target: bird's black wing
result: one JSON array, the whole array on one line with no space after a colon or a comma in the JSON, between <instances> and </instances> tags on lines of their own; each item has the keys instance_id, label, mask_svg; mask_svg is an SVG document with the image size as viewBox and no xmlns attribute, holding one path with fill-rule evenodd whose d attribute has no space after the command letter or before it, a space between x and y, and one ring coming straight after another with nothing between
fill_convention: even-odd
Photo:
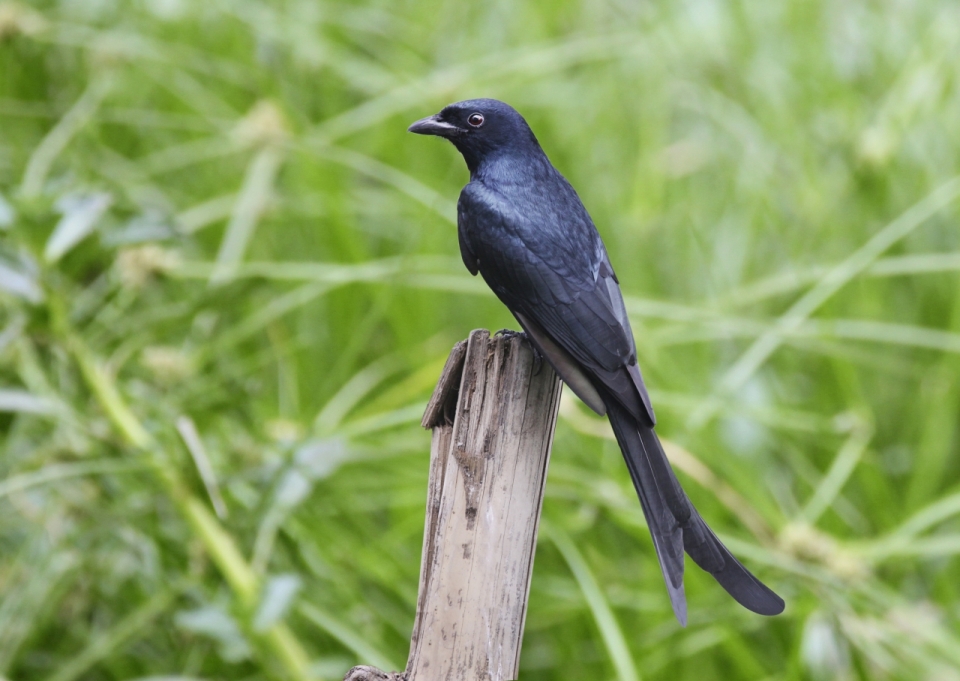
<instances>
[{"instance_id":1,"label":"bird's black wing","mask_svg":"<svg viewBox=\"0 0 960 681\"><path fill-rule=\"evenodd\" d=\"M498 295L539 345L552 341L590 377L591 383L614 394L635 417L655 424L655 416L637 364L635 345L617 279L596 230L572 189L564 182L560 192L552 192L553 200L540 202L533 210L520 210L502 194L474 181L463 190L457 209L461 254L471 273L479 271L493 291ZM560 374L582 398L582 393L561 367L566 357L554 363ZM593 408L603 414L604 408L591 399L584 399ZM554 359L550 348L541 347L548 359Z\"/></svg>"},{"instance_id":2,"label":"bird's black wing","mask_svg":"<svg viewBox=\"0 0 960 681\"><path fill-rule=\"evenodd\" d=\"M461 194L458 211L461 252L470 271L477 271L519 320L563 379L596 411L607 412L641 502L677 618L685 624L686 606L683 588L683 554L684 550L741 604L759 614L777 614L783 610L783 601L742 566L709 529L680 487L654 431L654 414L636 362L636 351L620 288L600 238L573 190L565 182L550 193L550 201L524 205L533 192L528 188L511 198L480 183L470 183Z\"/></svg>"}]
</instances>

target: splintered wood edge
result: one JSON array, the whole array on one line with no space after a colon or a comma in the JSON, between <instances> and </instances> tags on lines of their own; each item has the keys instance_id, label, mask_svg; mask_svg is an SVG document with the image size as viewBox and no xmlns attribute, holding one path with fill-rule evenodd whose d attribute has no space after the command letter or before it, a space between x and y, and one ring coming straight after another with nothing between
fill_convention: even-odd
<instances>
[{"instance_id":1,"label":"splintered wood edge","mask_svg":"<svg viewBox=\"0 0 960 681\"><path fill-rule=\"evenodd\" d=\"M463 340L454 345L448 357L435 389L427 405L421 422L422 428L429 429L446 424L447 403L452 399L455 407L457 395L461 380L467 347L467 341Z\"/></svg>"}]
</instances>

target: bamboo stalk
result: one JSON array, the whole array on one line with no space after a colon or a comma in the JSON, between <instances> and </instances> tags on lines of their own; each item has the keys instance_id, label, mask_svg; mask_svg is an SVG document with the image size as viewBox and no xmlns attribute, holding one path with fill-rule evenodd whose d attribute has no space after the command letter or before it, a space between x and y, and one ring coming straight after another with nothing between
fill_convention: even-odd
<instances>
[{"instance_id":1,"label":"bamboo stalk","mask_svg":"<svg viewBox=\"0 0 960 681\"><path fill-rule=\"evenodd\" d=\"M538 366L526 341L518 335L492 338L481 329L453 348L422 421L433 433L417 614L407 667L403 673L386 673L371 667L354 667L344 681L506 681L517 677L528 595L545 481L560 395L560 382L548 364Z\"/></svg>"}]
</instances>

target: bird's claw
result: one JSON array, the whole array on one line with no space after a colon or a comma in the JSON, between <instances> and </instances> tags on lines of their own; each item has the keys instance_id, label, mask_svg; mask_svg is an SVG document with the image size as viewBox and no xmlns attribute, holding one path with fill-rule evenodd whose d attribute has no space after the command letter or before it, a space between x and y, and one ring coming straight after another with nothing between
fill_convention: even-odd
<instances>
[{"instance_id":1,"label":"bird's claw","mask_svg":"<svg viewBox=\"0 0 960 681\"><path fill-rule=\"evenodd\" d=\"M527 342L531 349L533 356L533 375L538 375L542 369L543 357L536 345L526 332L504 328L499 330L495 333L495 337L502 337L507 340L517 337Z\"/></svg>"}]
</instances>

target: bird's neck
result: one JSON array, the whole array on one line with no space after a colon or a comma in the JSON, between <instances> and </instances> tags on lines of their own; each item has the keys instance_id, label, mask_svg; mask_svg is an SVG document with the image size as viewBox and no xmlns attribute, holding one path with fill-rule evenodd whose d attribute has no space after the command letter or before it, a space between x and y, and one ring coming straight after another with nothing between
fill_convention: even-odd
<instances>
[{"instance_id":1,"label":"bird's neck","mask_svg":"<svg viewBox=\"0 0 960 681\"><path fill-rule=\"evenodd\" d=\"M463 154L473 181L494 181L498 183L510 183L518 181L527 182L548 177L557 172L541 149L537 148L520 153L513 151L497 153L488 153L479 158L469 158L467 154Z\"/></svg>"}]
</instances>

